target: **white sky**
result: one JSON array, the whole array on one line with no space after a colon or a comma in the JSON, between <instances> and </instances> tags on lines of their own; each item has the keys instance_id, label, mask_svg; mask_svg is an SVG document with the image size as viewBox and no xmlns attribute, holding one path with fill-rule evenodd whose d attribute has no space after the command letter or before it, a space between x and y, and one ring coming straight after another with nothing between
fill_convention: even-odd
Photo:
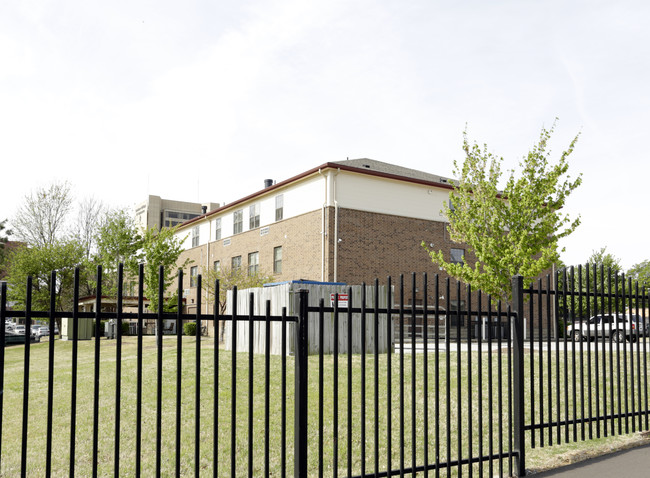
<instances>
[{"instance_id":1,"label":"white sky","mask_svg":"<svg viewBox=\"0 0 650 478\"><path fill-rule=\"evenodd\" d=\"M263 188L263 178L282 180L328 161L365 157L451 177L454 160L462 160L462 134L467 124L469 136L505 158L505 169L514 167L555 117L560 117L552 147L556 158L577 132L582 133L569 171L583 174L583 184L571 198L565 212L582 217L582 226L564 243L566 264L585 262L593 251L605 247L627 267L650 258L646 201L650 174L646 138L650 132L650 1L495 1L279 0L115 0L107 1L1 0L0 5L0 150L1 170L0 219L11 218L27 192L56 180L69 180L78 198L93 196L112 206L131 206L151 194L179 200L226 203Z\"/></svg>"}]
</instances>

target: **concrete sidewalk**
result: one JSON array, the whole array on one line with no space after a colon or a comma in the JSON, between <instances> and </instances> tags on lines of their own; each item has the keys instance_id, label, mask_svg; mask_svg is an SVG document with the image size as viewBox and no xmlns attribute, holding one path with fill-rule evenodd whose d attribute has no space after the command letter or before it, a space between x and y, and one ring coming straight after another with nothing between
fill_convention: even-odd
<instances>
[{"instance_id":1,"label":"concrete sidewalk","mask_svg":"<svg viewBox=\"0 0 650 478\"><path fill-rule=\"evenodd\" d=\"M539 478L549 477L560 478L586 478L609 477L646 477L650 476L650 444L602 456L552 470L530 475Z\"/></svg>"}]
</instances>

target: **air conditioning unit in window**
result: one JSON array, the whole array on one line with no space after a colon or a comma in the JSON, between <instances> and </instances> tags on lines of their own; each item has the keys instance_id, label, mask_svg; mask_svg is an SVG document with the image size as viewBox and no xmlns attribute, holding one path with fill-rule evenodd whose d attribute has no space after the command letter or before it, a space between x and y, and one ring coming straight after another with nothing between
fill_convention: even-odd
<instances>
[{"instance_id":1,"label":"air conditioning unit in window","mask_svg":"<svg viewBox=\"0 0 650 478\"><path fill-rule=\"evenodd\" d=\"M189 295L190 289L184 289L183 294L183 298L185 298Z\"/></svg>"}]
</instances>

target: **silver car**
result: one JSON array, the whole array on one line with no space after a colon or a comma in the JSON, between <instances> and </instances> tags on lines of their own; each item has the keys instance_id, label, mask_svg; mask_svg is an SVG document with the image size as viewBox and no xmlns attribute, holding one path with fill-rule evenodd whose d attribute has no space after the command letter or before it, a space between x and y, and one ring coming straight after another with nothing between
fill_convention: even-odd
<instances>
[{"instance_id":1,"label":"silver car","mask_svg":"<svg viewBox=\"0 0 650 478\"><path fill-rule=\"evenodd\" d=\"M627 340L631 342L636 341L637 336L643 334L643 330L638 330L638 323L635 319L625 315L603 314L594 316L587 320L579 320L568 326L567 331L568 336L575 341L592 340L599 337L611 338L615 342L621 343Z\"/></svg>"},{"instance_id":2,"label":"silver car","mask_svg":"<svg viewBox=\"0 0 650 478\"><path fill-rule=\"evenodd\" d=\"M650 318L632 314L631 316L639 325L639 335L646 337L650 336Z\"/></svg>"}]
</instances>

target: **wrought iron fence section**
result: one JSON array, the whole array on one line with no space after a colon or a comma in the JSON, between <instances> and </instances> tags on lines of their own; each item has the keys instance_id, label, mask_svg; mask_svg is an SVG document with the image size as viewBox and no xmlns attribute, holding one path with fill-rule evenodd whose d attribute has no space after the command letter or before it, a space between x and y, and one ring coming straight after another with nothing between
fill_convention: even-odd
<instances>
[{"instance_id":1,"label":"wrought iron fence section","mask_svg":"<svg viewBox=\"0 0 650 478\"><path fill-rule=\"evenodd\" d=\"M0 348L0 468L27 475L32 464L28 458L36 440L29 432L34 420L30 404L34 346L28 339L32 320L48 319L51 337L47 347L47 376L44 475L61 474L61 460L54 460L53 437L62 438L69 432L67 473L71 476L89 471L79 460L80 412L92 400L90 471L91 476L119 475L133 469L134 474L217 476L360 476L524 475L527 449L649 429L647 349L647 292L606 270L589 266L562 270L525 286L521 277L513 277L510 307L457 281L426 275L386 280L386 306L380 306L380 281L368 288L364 283L358 304L349 289L345 306L336 293L331 302L310 303L308 291L300 291L296 314L272 315L268 300L263 314L256 314L253 294L248 295L248 306L238 311L236 287L231 313L203 313L201 294L197 294L196 312L165 311L165 287L161 278L156 295L157 311L145 311L143 267L139 275L137 311L124 312L122 267L118 269L117 311L102 310L102 270L98 268L95 312L79 311L79 270L75 274L73 305L69 311L56 311L54 292L47 311L32 311L29 282L24 310L8 311L6 283L1 284L0 316L25 319L21 397L22 415L19 464L1 453L7 446L6 347ZM72 319L68 425L61 430L55 412L56 353L55 320ZM90 396L80 394L80 375L79 322L95 320ZM123 390L121 384L133 371L125 369L123 322L135 324L135 390ZM100 331L103 320L116 321L114 376L105 363ZM102 418L107 410L101 384L114 383L110 447L111 463L107 463ZM145 366L144 322L155 320L155 366ZM587 319L601 315L638 317L633 321L604 327ZM219 342L218 324L230 324L227 348ZM271 339L281 332L280 358L271 358ZM194 342L184 341L182 323L194 323ZM175 335L163 339L164 321L176 323ZM134 446L133 464L125 462L124 447ZM212 322L213 338L202 337L203 324ZM178 297L183 296L183 273L178 272ZM123 432L133 416L134 438ZM197 276L197 290L201 290L202 278ZM215 297L219 296L219 283L214 284ZM193 378L188 392L186 374ZM262 343L260 354L252 352Z\"/></svg>"}]
</instances>

